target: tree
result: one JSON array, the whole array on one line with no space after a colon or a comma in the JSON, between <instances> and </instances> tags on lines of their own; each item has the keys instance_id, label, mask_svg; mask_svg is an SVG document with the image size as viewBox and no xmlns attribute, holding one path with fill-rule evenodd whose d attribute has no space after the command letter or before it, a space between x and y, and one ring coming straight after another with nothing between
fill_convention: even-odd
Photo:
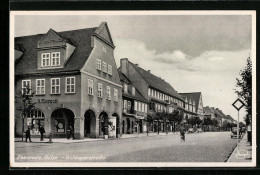
<instances>
[{"instance_id":1,"label":"tree","mask_svg":"<svg viewBox=\"0 0 260 175\"><path fill-rule=\"evenodd\" d=\"M26 87L21 90L23 91L18 91L15 97L15 103L19 104L18 105L16 109L16 110L21 111L22 117L22 140L23 142L24 125L24 119L25 117L30 115L33 108L35 108L35 102L33 102L33 98L35 94L29 86L28 84Z\"/></svg>"},{"instance_id":2,"label":"tree","mask_svg":"<svg viewBox=\"0 0 260 175\"><path fill-rule=\"evenodd\" d=\"M241 70L239 74L241 79L237 78L236 77L237 83L236 87L240 88L239 89L239 90L236 89L235 93L244 101L247 114L245 118L246 125L249 125L251 120L252 114L252 63L250 57L248 57L246 67L242 70Z\"/></svg>"},{"instance_id":3,"label":"tree","mask_svg":"<svg viewBox=\"0 0 260 175\"><path fill-rule=\"evenodd\" d=\"M217 119L212 119L212 125L216 127L217 127L219 123Z\"/></svg>"}]
</instances>

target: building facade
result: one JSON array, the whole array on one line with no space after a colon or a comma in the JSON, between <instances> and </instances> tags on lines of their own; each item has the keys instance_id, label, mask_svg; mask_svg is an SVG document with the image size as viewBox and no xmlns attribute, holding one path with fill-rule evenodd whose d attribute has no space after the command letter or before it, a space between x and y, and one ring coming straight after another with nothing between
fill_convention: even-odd
<instances>
[{"instance_id":1,"label":"building facade","mask_svg":"<svg viewBox=\"0 0 260 175\"><path fill-rule=\"evenodd\" d=\"M148 105L148 101L143 97L139 91L135 86L124 74L119 71L119 73L121 81L123 87L122 98L123 105L122 114L122 134L142 133L147 131L147 127L145 119L147 117Z\"/></svg>"},{"instance_id":2,"label":"building facade","mask_svg":"<svg viewBox=\"0 0 260 175\"><path fill-rule=\"evenodd\" d=\"M32 135L39 135L39 126L41 125L45 128L46 134L52 133L56 137L65 137L69 126L73 126L75 138L91 137L96 138L105 136L114 137L119 134L121 129L122 101L122 88L116 65L114 58L114 45L108 27L106 23L101 23L99 27L61 32L57 32L51 29L45 34L20 37L15 38L15 92L23 91L27 85L36 93L33 99L36 102L35 107L28 116L22 116L21 111L15 110L15 132L18 136L22 134L22 123L24 123L24 129L30 127ZM23 104L17 103L16 107Z\"/></svg>"},{"instance_id":3,"label":"building facade","mask_svg":"<svg viewBox=\"0 0 260 175\"><path fill-rule=\"evenodd\" d=\"M118 70L126 76L135 86L135 87L145 100L148 101L147 113L165 112L170 113L177 109L184 110L184 102L182 98L172 86L164 80L152 74L149 70L147 71L138 66L138 65L131 62L126 58L120 60L120 66ZM161 121L157 122L149 123L147 127L149 131L157 132L157 128L160 131L165 132L168 126L165 122ZM167 129L170 130L170 128Z\"/></svg>"}]
</instances>

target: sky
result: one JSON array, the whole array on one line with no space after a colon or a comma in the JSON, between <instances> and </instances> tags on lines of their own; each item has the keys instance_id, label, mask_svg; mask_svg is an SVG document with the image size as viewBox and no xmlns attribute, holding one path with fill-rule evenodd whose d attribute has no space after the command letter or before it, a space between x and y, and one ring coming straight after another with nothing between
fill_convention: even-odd
<instances>
[{"instance_id":1,"label":"sky","mask_svg":"<svg viewBox=\"0 0 260 175\"><path fill-rule=\"evenodd\" d=\"M119 67L121 58L127 58L132 62L137 64L146 70L150 70L155 75L160 77L171 84L175 90L181 93L188 92L202 92L203 105L221 109L226 115L230 115L237 120L237 112L231 104L238 98L235 93L236 85L236 79L239 75L240 70L246 66L246 59L251 53L252 29L251 16L247 15L54 15L20 15L15 17L15 22L14 33L16 37L41 33L45 33L51 28L58 32L61 31L72 30L84 28L97 27L103 22L107 22L115 47L114 54L117 65ZM240 116L244 116L245 112L241 109Z\"/></svg>"}]
</instances>

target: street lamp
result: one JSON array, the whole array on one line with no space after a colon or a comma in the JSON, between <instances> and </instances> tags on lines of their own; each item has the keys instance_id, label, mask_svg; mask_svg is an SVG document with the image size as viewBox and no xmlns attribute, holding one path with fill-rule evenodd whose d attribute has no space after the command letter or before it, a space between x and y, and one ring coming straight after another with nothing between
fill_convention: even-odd
<instances>
[{"instance_id":1,"label":"street lamp","mask_svg":"<svg viewBox=\"0 0 260 175\"><path fill-rule=\"evenodd\" d=\"M239 98L232 104L234 108L236 108L238 112L237 127L237 155L238 153L238 144L239 140L238 142L239 138L239 111L244 105L245 107L245 105L242 100L240 100ZM239 159L238 160L239 162Z\"/></svg>"}]
</instances>

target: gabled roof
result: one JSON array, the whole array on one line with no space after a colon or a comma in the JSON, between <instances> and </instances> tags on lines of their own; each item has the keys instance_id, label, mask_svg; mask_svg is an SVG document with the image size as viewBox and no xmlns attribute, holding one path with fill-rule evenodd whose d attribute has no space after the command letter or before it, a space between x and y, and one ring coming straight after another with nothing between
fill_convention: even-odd
<instances>
[{"instance_id":1,"label":"gabled roof","mask_svg":"<svg viewBox=\"0 0 260 175\"><path fill-rule=\"evenodd\" d=\"M194 100L195 101L195 105L196 111L197 113L200 98L201 94L201 92L194 92L190 93L180 93L180 95L181 95Z\"/></svg>"},{"instance_id":2,"label":"gabled roof","mask_svg":"<svg viewBox=\"0 0 260 175\"><path fill-rule=\"evenodd\" d=\"M135 94L133 97L132 93L131 93L129 88L128 87L128 91L127 93L123 92L122 95L123 96L137 100L143 102L148 103L148 102L141 94L137 88L138 87L133 86L135 87ZM124 82L128 84L133 85L132 83L122 72L118 71L120 79L122 83L122 86Z\"/></svg>"},{"instance_id":3,"label":"gabled roof","mask_svg":"<svg viewBox=\"0 0 260 175\"><path fill-rule=\"evenodd\" d=\"M134 64L129 61L129 64L131 64L143 78L147 83L149 86L154 88L165 93L166 94L176 97L180 99L182 99L180 95L177 92L169 83L162 79L145 70Z\"/></svg>"},{"instance_id":4,"label":"gabled roof","mask_svg":"<svg viewBox=\"0 0 260 175\"><path fill-rule=\"evenodd\" d=\"M236 121L233 119L234 118L229 115L226 115L227 119L230 119L232 121Z\"/></svg>"},{"instance_id":5,"label":"gabled roof","mask_svg":"<svg viewBox=\"0 0 260 175\"><path fill-rule=\"evenodd\" d=\"M205 107L203 107L203 111L207 114L213 113L214 115L215 113L215 112L211 107L207 106Z\"/></svg>"},{"instance_id":6,"label":"gabled roof","mask_svg":"<svg viewBox=\"0 0 260 175\"><path fill-rule=\"evenodd\" d=\"M15 74L18 75L25 74L42 73L49 72L47 73L60 72L75 71L81 69L84 65L88 58L93 48L91 46L91 37L96 31L97 27L93 28L90 28L75 30L60 32L54 32L62 38L65 39L74 46L76 47L75 50L63 68L55 69L37 70L37 43L42 39L45 34L41 34L28 36L16 37L15 40L15 48L18 48L24 52L22 56L17 63L15 67Z\"/></svg>"}]
</instances>

